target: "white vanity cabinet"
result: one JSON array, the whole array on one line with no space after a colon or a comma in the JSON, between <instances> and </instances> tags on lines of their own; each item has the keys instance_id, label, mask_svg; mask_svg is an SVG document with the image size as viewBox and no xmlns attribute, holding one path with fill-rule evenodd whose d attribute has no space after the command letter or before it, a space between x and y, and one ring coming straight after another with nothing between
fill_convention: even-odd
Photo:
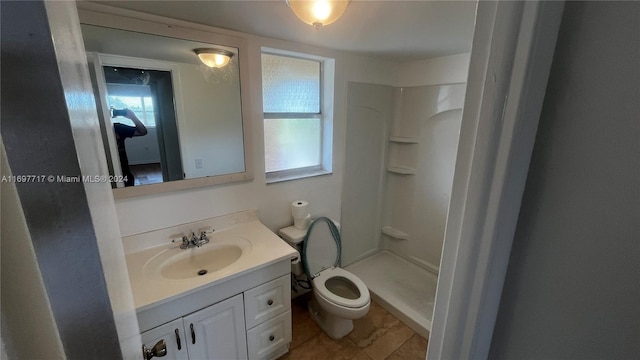
<instances>
[{"instance_id":1,"label":"white vanity cabinet","mask_svg":"<svg viewBox=\"0 0 640 360\"><path fill-rule=\"evenodd\" d=\"M246 337L243 302L243 296L240 294L220 302L184 317L150 330L142 334L142 342L149 348L153 347L158 341L165 339L167 350L166 359L176 360L199 359L223 360L232 359L247 359Z\"/></svg>"},{"instance_id":2,"label":"white vanity cabinet","mask_svg":"<svg viewBox=\"0 0 640 360\"><path fill-rule=\"evenodd\" d=\"M246 359L253 360L274 359L286 353L291 340L291 261L299 257L298 253L259 221L255 209L122 238L127 253L126 260L142 339L147 349L152 349L158 341L165 340L167 352L164 359L196 360L225 359ZM210 242L199 247L181 249L179 245L165 240L175 238L175 234L190 234L195 229L217 229L210 237ZM229 263L231 255L238 255Z\"/></svg>"},{"instance_id":3,"label":"white vanity cabinet","mask_svg":"<svg viewBox=\"0 0 640 360\"><path fill-rule=\"evenodd\" d=\"M290 275L285 275L202 309L142 333L142 342L150 349L159 341L165 339L168 354L164 358L168 360L191 360L206 359L211 360L246 359L255 360L276 358L286 353L292 338L291 329Z\"/></svg>"}]
</instances>

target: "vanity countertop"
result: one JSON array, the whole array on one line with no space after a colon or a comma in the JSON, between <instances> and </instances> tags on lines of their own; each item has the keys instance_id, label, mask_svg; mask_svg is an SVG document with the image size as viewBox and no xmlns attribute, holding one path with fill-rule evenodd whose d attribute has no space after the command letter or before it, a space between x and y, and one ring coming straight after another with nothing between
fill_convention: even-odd
<instances>
[{"instance_id":1,"label":"vanity countertop","mask_svg":"<svg viewBox=\"0 0 640 360\"><path fill-rule=\"evenodd\" d=\"M257 212L253 211L253 217L251 212L233 214L239 221L212 219L161 230L123 238L125 249L129 250L126 255L126 259L136 310L140 312L209 287L224 283L278 262L298 257L299 253L272 232L257 219ZM164 259L176 255L188 260L190 256L226 246L242 249L242 254L236 261L221 269L201 276L188 276L178 279L161 275L159 271L153 268L153 262L157 263L160 256ZM217 229L209 236L210 242L201 246L188 249L180 249L180 241L171 242L171 238L183 233L194 232L207 227ZM161 241L162 244L140 249L139 245L143 243L148 245L153 241ZM219 228L220 223L227 227Z\"/></svg>"}]
</instances>

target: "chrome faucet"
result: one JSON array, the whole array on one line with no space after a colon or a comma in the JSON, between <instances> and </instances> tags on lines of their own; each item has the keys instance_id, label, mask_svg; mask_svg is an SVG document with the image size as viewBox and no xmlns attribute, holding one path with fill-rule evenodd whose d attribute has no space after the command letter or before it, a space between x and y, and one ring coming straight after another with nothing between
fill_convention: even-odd
<instances>
[{"instance_id":1,"label":"chrome faucet","mask_svg":"<svg viewBox=\"0 0 640 360\"><path fill-rule=\"evenodd\" d=\"M199 247L201 244L199 243L199 239L195 234L193 231L191 235L191 239L190 241L192 245L192 247L197 246Z\"/></svg>"},{"instance_id":2,"label":"chrome faucet","mask_svg":"<svg viewBox=\"0 0 640 360\"><path fill-rule=\"evenodd\" d=\"M193 231L190 237L186 235L182 236L181 241L180 249L187 249L195 247L199 247L210 242L210 240L207 236L205 231L201 231L199 238Z\"/></svg>"}]
</instances>

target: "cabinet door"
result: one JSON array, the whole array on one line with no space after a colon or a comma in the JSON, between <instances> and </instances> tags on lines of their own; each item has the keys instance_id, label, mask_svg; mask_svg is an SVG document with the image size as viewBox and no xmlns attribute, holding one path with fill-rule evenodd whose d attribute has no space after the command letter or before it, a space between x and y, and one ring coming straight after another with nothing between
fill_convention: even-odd
<instances>
[{"instance_id":1,"label":"cabinet door","mask_svg":"<svg viewBox=\"0 0 640 360\"><path fill-rule=\"evenodd\" d=\"M246 335L244 315L243 296L240 294L201 310L183 318L184 327L187 332L188 349L191 359L225 360L234 359L247 359Z\"/></svg>"},{"instance_id":2,"label":"cabinet door","mask_svg":"<svg viewBox=\"0 0 640 360\"><path fill-rule=\"evenodd\" d=\"M172 360L188 360L187 346L182 319L178 319L171 322L149 330L141 334L142 343L146 345L146 347L151 349L159 341L164 339L166 343L167 353L163 359Z\"/></svg>"}]
</instances>

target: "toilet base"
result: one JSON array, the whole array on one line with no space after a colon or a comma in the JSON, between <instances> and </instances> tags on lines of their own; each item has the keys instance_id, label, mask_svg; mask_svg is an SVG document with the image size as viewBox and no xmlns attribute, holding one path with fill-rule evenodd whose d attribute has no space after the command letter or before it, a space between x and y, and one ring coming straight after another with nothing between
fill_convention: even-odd
<instances>
[{"instance_id":1,"label":"toilet base","mask_svg":"<svg viewBox=\"0 0 640 360\"><path fill-rule=\"evenodd\" d=\"M317 302L313 297L308 304L310 316L329 337L335 339L341 339L353 330L353 320L350 319L340 318L325 311Z\"/></svg>"}]
</instances>

